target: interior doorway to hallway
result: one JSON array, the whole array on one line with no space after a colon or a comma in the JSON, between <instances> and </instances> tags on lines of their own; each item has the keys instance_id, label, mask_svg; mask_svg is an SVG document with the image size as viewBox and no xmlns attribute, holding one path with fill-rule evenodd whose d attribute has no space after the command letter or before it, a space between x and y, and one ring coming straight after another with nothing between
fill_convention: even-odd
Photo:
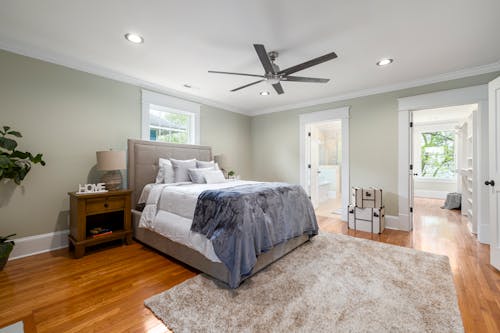
<instances>
[{"instance_id":1,"label":"interior doorway to hallway","mask_svg":"<svg viewBox=\"0 0 500 333\"><path fill-rule=\"evenodd\" d=\"M477 233L476 211L477 207L477 143L477 104L468 104L441 108L412 111L412 119L411 148L413 165L412 192L413 210L423 216L432 216L440 208L461 210L470 232ZM425 205L419 205L418 202L425 202ZM447 196L449 201L445 203Z\"/></svg>"}]
</instances>

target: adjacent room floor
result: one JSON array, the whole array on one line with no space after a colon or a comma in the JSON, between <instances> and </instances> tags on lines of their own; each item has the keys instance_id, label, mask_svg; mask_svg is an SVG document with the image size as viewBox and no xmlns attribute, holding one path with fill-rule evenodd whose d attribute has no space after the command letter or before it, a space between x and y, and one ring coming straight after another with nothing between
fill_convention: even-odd
<instances>
[{"instance_id":1,"label":"adjacent room floor","mask_svg":"<svg viewBox=\"0 0 500 333\"><path fill-rule=\"evenodd\" d=\"M94 250L80 260L72 259L65 249L9 262L4 271L0 273L0 298L2 302L0 309L0 327L21 320L25 322L26 332L167 332L166 328L143 304L144 299L163 291L197 274L197 272L136 243L129 246L113 246ZM411 233L386 229L382 235L372 235L368 233L347 230L346 224L337 217L317 217L322 230L408 247L449 256L466 332L500 332L500 273L489 265L489 246L480 244L468 231L465 222L458 211L441 210L434 200L417 198L415 202L415 231Z\"/></svg>"}]
</instances>

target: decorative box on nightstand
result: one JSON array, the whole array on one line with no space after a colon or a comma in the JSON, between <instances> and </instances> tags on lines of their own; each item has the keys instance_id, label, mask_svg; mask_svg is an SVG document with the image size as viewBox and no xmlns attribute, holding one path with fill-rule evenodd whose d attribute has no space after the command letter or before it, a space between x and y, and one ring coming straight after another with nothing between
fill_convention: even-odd
<instances>
[{"instance_id":1,"label":"decorative box on nightstand","mask_svg":"<svg viewBox=\"0 0 500 333\"><path fill-rule=\"evenodd\" d=\"M83 194L78 194L75 192L69 192L70 200L70 231L69 240L70 250L74 249L75 258L79 258L84 255L86 247L114 240L121 239L130 245L132 236L131 223L131 190L119 190L101 193ZM99 230L102 232L95 232Z\"/></svg>"}]
</instances>

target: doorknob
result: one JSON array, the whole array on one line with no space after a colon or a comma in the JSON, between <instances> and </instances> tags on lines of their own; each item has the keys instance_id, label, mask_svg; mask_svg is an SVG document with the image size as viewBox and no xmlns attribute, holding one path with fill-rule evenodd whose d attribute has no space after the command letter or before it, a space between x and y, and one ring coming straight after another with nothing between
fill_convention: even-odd
<instances>
[{"instance_id":1,"label":"doorknob","mask_svg":"<svg viewBox=\"0 0 500 333\"><path fill-rule=\"evenodd\" d=\"M491 181L485 181L485 185L489 185L493 187L494 185L495 187L495 181L493 180L489 180Z\"/></svg>"}]
</instances>

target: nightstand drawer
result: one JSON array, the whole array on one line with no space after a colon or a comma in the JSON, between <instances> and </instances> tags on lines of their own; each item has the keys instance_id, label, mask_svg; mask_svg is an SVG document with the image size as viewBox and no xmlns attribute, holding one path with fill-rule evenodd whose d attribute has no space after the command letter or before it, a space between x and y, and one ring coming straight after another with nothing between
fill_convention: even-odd
<instances>
[{"instance_id":1,"label":"nightstand drawer","mask_svg":"<svg viewBox=\"0 0 500 333\"><path fill-rule=\"evenodd\" d=\"M121 197L112 197L102 198L86 199L86 210L87 214L92 213L98 213L115 210L119 209L123 209L125 206L125 199L122 195Z\"/></svg>"}]
</instances>

